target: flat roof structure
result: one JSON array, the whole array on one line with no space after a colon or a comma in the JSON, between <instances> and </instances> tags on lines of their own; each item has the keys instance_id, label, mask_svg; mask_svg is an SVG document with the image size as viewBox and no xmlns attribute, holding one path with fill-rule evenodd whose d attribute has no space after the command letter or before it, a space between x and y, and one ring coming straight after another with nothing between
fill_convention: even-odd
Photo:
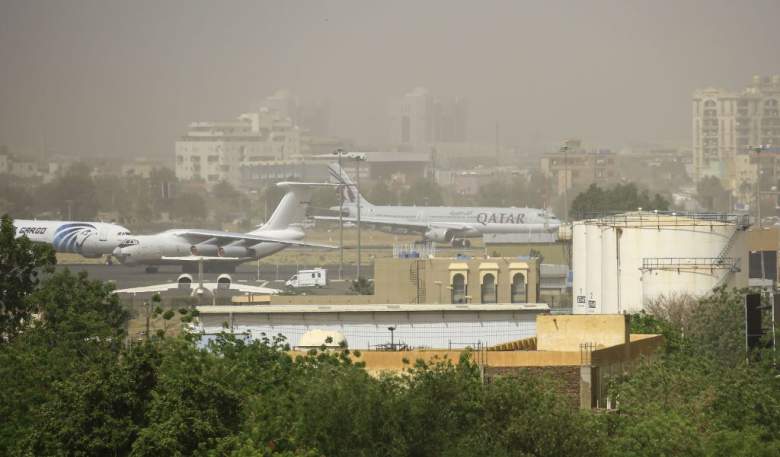
<instances>
[{"instance_id":1,"label":"flat roof structure","mask_svg":"<svg viewBox=\"0 0 780 457\"><path fill-rule=\"evenodd\" d=\"M304 334L312 330L337 331L344 335L350 348L357 349L383 348L394 344L409 348L425 348L446 349L495 345L503 342L536 336L536 315L549 313L549 307L544 303L518 304L364 304L335 305L331 304L199 306L199 331L208 337L225 331L246 335L253 339L283 335L291 347L296 347Z\"/></svg>"}]
</instances>

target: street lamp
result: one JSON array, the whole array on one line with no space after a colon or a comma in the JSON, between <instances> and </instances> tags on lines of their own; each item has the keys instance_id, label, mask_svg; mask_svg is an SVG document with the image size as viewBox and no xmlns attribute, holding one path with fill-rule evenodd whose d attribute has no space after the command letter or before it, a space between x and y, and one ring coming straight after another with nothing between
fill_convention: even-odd
<instances>
[{"instance_id":1,"label":"street lamp","mask_svg":"<svg viewBox=\"0 0 780 457\"><path fill-rule=\"evenodd\" d=\"M395 326L391 326L387 328L390 331L391 335L391 344L390 344L392 352L393 351L395 351L394 336L394 332L396 329L396 327Z\"/></svg>"},{"instance_id":2,"label":"street lamp","mask_svg":"<svg viewBox=\"0 0 780 457\"><path fill-rule=\"evenodd\" d=\"M362 203L360 195L360 163L367 160L366 153L347 152L342 149L338 149L332 154L337 156L340 172L341 174L342 157L356 161L356 178L355 191L357 202L357 264L356 279L361 278L361 211ZM343 271L343 192L341 192L339 221L340 229L340 279ZM339 177L343 183L341 175Z\"/></svg>"},{"instance_id":3,"label":"street lamp","mask_svg":"<svg viewBox=\"0 0 780 457\"><path fill-rule=\"evenodd\" d=\"M756 215L759 229L761 226L761 211L760 206L761 202L760 197L761 192L760 189L760 180L762 172L761 167L762 166L760 154L765 151L769 149L770 145L758 145L756 146L749 146L748 150L755 153L757 156L757 167L755 191L756 207Z\"/></svg>"}]
</instances>

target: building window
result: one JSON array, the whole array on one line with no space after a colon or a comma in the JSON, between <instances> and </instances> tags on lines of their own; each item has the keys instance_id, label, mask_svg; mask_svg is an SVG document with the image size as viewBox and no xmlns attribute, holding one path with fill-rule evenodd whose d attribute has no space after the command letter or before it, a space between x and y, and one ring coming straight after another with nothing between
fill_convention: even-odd
<instances>
[{"instance_id":1,"label":"building window","mask_svg":"<svg viewBox=\"0 0 780 457\"><path fill-rule=\"evenodd\" d=\"M464 275L460 273L456 273L452 278L452 303L457 304L461 304L466 303L467 288Z\"/></svg>"},{"instance_id":2,"label":"building window","mask_svg":"<svg viewBox=\"0 0 780 457\"><path fill-rule=\"evenodd\" d=\"M481 303L497 303L497 291L496 278L492 273L488 273L483 276L481 290Z\"/></svg>"},{"instance_id":3,"label":"building window","mask_svg":"<svg viewBox=\"0 0 780 457\"><path fill-rule=\"evenodd\" d=\"M527 293L526 280L524 273L515 273L512 278L511 291L511 303L528 303Z\"/></svg>"},{"instance_id":4,"label":"building window","mask_svg":"<svg viewBox=\"0 0 780 457\"><path fill-rule=\"evenodd\" d=\"M207 158L208 163L212 163L220 161L219 160L219 155L209 155Z\"/></svg>"}]
</instances>

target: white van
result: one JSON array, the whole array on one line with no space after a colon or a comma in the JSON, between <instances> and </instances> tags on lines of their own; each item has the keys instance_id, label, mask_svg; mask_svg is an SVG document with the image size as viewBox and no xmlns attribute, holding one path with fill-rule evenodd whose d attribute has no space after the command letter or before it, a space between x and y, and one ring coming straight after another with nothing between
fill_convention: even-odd
<instances>
[{"instance_id":1,"label":"white van","mask_svg":"<svg viewBox=\"0 0 780 457\"><path fill-rule=\"evenodd\" d=\"M286 281L285 286L295 288L310 287L325 287L327 284L327 270L322 268L314 268L316 269L304 270L300 270Z\"/></svg>"}]
</instances>

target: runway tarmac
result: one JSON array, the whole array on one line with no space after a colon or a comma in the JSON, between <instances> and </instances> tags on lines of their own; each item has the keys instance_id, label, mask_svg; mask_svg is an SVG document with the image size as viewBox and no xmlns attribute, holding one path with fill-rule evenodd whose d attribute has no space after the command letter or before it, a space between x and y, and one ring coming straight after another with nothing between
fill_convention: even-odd
<instances>
[{"instance_id":1,"label":"runway tarmac","mask_svg":"<svg viewBox=\"0 0 780 457\"><path fill-rule=\"evenodd\" d=\"M114 282L117 289L129 288L176 281L181 272L181 268L177 266L160 266L158 273L146 273L143 266L137 266L85 264L59 264L58 269L68 268L73 272L86 271L90 278ZM261 281L270 281L269 287L283 288L283 283L300 269L308 268L302 265L298 266L294 265L277 265L261 265L259 275ZM250 285L256 285L258 278L257 265L246 263L237 267L235 273L230 273L232 280ZM338 281L338 265L324 265L328 272L328 278L332 286L328 289L347 289L350 283ZM344 265L343 279L354 279L356 265ZM373 278L373 266L364 264L361 273L364 277ZM204 281L216 281L218 273L204 273ZM193 278L197 281L197 274L192 274Z\"/></svg>"}]
</instances>

